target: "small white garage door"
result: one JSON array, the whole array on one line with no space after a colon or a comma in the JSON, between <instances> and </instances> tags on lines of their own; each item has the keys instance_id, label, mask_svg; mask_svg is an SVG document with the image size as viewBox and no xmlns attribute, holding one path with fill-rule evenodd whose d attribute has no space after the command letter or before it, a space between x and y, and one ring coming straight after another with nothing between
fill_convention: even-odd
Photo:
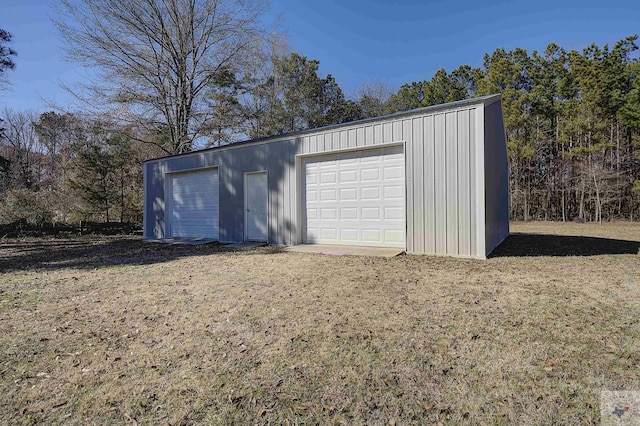
<instances>
[{"instance_id":1,"label":"small white garage door","mask_svg":"<svg viewBox=\"0 0 640 426\"><path fill-rule=\"evenodd\" d=\"M170 175L170 235L176 237L198 237L219 239L219 194L218 173L217 169L208 169L204 170Z\"/></svg>"},{"instance_id":2,"label":"small white garage door","mask_svg":"<svg viewBox=\"0 0 640 426\"><path fill-rule=\"evenodd\" d=\"M306 228L304 232L304 242L309 243L394 247L405 248L405 180L403 146L374 149L310 158L304 161Z\"/></svg>"}]
</instances>

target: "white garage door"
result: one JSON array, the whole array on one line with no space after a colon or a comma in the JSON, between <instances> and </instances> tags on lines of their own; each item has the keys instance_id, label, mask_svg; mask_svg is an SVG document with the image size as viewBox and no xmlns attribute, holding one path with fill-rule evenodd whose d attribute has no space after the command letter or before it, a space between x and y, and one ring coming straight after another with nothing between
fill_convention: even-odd
<instances>
[{"instance_id":1,"label":"white garage door","mask_svg":"<svg viewBox=\"0 0 640 426\"><path fill-rule=\"evenodd\" d=\"M176 237L199 237L219 239L219 196L218 173L217 169L207 169L207 170L176 174L170 176L170 235Z\"/></svg>"},{"instance_id":2,"label":"white garage door","mask_svg":"<svg viewBox=\"0 0 640 426\"><path fill-rule=\"evenodd\" d=\"M312 243L393 247L405 248L405 189L403 148L400 146L381 149L375 149L311 158L306 160L304 164L306 192L305 190L306 219L305 242Z\"/></svg>"}]
</instances>

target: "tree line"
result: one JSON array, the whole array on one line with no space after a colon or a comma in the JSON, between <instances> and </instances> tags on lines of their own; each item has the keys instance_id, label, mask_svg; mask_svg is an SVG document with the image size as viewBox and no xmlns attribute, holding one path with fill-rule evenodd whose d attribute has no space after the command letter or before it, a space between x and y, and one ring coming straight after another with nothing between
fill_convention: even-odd
<instances>
[{"instance_id":1,"label":"tree line","mask_svg":"<svg viewBox=\"0 0 640 426\"><path fill-rule=\"evenodd\" d=\"M30 111L18 111L6 109L2 113L3 136L0 145L0 223L23 221L33 224L52 223L77 223L81 221L98 221L140 222L142 213L142 181L141 164L145 159L161 155L161 151L151 146L138 143L115 125L66 113L48 112L38 115Z\"/></svg>"},{"instance_id":2,"label":"tree line","mask_svg":"<svg viewBox=\"0 0 640 426\"><path fill-rule=\"evenodd\" d=\"M628 36L611 46L593 44L581 50L567 50L551 42L543 52L498 48L485 55L482 67L462 65L450 72L440 68L430 79L404 84L396 91L386 84L363 84L356 93L346 96L333 76L319 73L319 62L291 50L284 36L263 27L260 20L267 7L262 0L149 0L134 2L119 0L64 1L55 22L68 49L68 56L92 70L94 78L69 90L82 101L83 109L64 112L64 108L42 114L5 109L0 115L0 223L23 219L33 223L85 221L140 221L142 205L142 161L154 157L343 122L496 93L502 93L510 169L510 202L512 219L585 220L637 219L640 214L640 86L637 36ZM0 82L15 65L10 33L0 29Z\"/></svg>"},{"instance_id":3,"label":"tree line","mask_svg":"<svg viewBox=\"0 0 640 426\"><path fill-rule=\"evenodd\" d=\"M449 74L442 68L429 80L404 85L384 104L389 112L494 93L502 93L509 162L511 219L580 220L598 221L616 219L636 220L640 214L640 65L637 55L637 35L624 38L611 46L589 45L581 51L569 51L551 42L543 52L499 48L484 56L483 66L478 69L464 64Z\"/></svg>"}]
</instances>

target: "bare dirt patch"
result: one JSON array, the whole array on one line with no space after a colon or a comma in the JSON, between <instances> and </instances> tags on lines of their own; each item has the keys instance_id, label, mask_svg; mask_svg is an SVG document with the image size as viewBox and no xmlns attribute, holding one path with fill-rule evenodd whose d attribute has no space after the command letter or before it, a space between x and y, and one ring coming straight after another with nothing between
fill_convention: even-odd
<instances>
[{"instance_id":1,"label":"bare dirt patch","mask_svg":"<svg viewBox=\"0 0 640 426\"><path fill-rule=\"evenodd\" d=\"M598 423L600 390L640 390L640 224L585 225L548 223L515 223L512 236L486 261L404 255L392 259L288 253L272 247L237 252L216 246L173 246L145 243L134 237L9 240L0 243L0 423L135 423L139 424L242 423L422 424L428 422L484 424Z\"/></svg>"}]
</instances>

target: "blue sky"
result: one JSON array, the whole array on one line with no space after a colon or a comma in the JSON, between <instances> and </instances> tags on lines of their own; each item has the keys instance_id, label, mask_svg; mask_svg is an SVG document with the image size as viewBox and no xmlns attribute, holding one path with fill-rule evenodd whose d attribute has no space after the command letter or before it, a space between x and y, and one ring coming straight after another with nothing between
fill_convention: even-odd
<instances>
[{"instance_id":1,"label":"blue sky","mask_svg":"<svg viewBox=\"0 0 640 426\"><path fill-rule=\"evenodd\" d=\"M291 45L297 52L320 61L321 74L331 73L347 94L354 93L362 82L385 82L396 88L403 83L428 79L440 68L451 70L462 64L481 66L483 54L499 47L511 48L522 47L528 50L543 50L549 42L555 42L568 49L580 49L593 42L600 45L614 43L625 36L640 33L640 1L543 0L535 1L473 1L345 0L273 0L270 12L265 18L268 23L280 15ZM0 92L0 108L47 110L46 100L62 104L71 102L70 96L58 86L60 81L71 85L82 80L84 73L82 69L64 59L62 44L50 19L55 1L33 0L2 0L0 7L0 26L14 35L13 48L18 51L15 70L8 75L12 84L10 91Z\"/></svg>"}]
</instances>

